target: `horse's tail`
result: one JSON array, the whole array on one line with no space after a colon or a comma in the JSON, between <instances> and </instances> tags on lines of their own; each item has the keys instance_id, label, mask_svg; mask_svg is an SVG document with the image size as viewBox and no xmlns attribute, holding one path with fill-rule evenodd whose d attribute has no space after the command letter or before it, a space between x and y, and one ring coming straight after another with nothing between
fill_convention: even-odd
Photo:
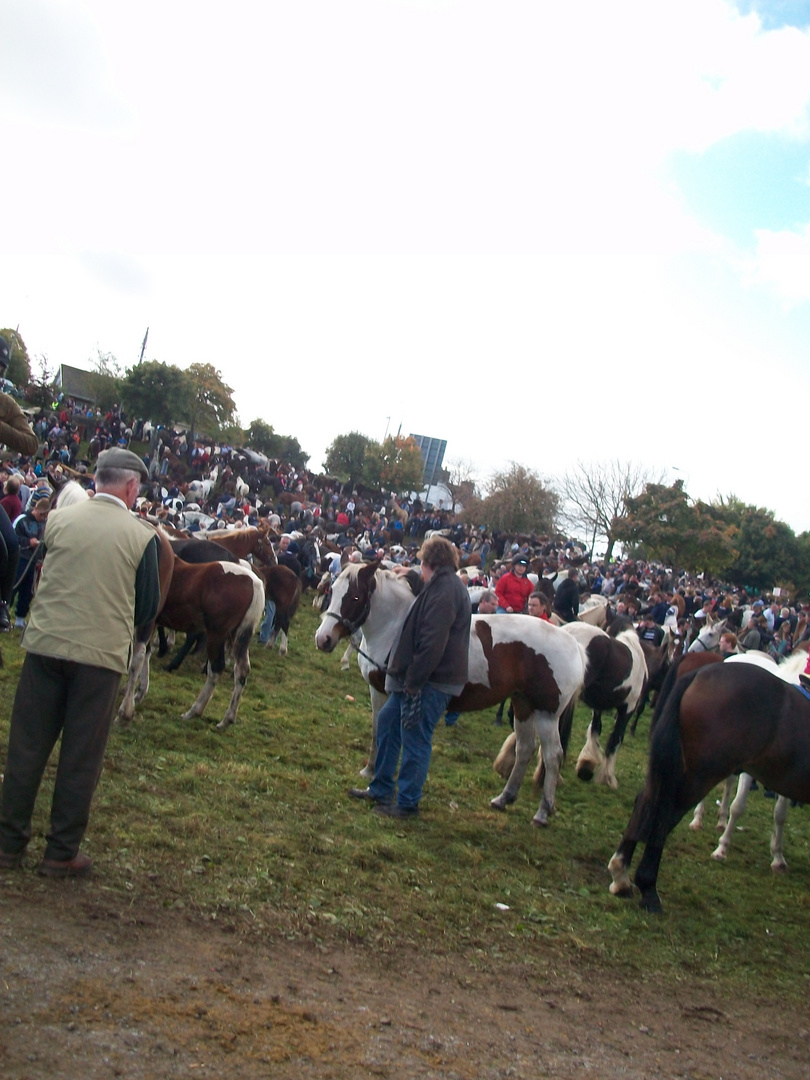
<instances>
[{"instance_id":1,"label":"horse's tail","mask_svg":"<svg viewBox=\"0 0 810 1080\"><path fill-rule=\"evenodd\" d=\"M568 748L572 731L574 713L581 692L577 690L562 711L559 718L559 734L564 756L567 756Z\"/></svg>"},{"instance_id":2,"label":"horse's tail","mask_svg":"<svg viewBox=\"0 0 810 1080\"><path fill-rule=\"evenodd\" d=\"M662 846L673 825L678 792L681 790L685 775L680 724L680 711L682 699L699 671L695 671L688 674L676 682L660 710L656 709L655 729L651 734L643 817L639 822L639 839L654 846Z\"/></svg>"}]
</instances>

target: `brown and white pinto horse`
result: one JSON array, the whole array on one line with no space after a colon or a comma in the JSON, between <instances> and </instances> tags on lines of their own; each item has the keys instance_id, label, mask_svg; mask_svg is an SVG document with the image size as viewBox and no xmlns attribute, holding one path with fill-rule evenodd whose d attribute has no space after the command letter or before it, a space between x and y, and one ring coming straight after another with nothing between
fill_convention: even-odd
<instances>
[{"instance_id":1,"label":"brown and white pinto horse","mask_svg":"<svg viewBox=\"0 0 810 1080\"><path fill-rule=\"evenodd\" d=\"M561 714L572 710L584 676L585 654L573 638L542 620L520 615L473 616L470 636L468 681L460 695L449 702L448 711L465 712L488 708L511 696L515 712L516 754L514 767L501 794L491 800L490 806L501 811L515 799L539 738L546 766L542 800L532 823L544 827L554 809L556 787L563 754L559 728ZM384 701L384 671L414 598L413 580L372 564L347 566L333 584L332 599L314 639L318 649L331 653L340 640L361 630L360 667L372 690L373 726L369 767L372 771L376 752L376 717L379 705Z\"/></svg>"},{"instance_id":2,"label":"brown and white pinto horse","mask_svg":"<svg viewBox=\"0 0 810 1080\"><path fill-rule=\"evenodd\" d=\"M562 631L573 636L585 650L588 660L588 668L580 699L592 709L592 719L588 729L586 743L579 756L576 767L577 775L584 780L593 779L615 789L618 785L615 772L616 758L623 741L629 715L635 710L644 688L647 672L645 657L636 631L632 628L621 631L616 637L612 637L597 627L584 623L568 623ZM616 719L606 749L602 749L600 742L602 712L615 709Z\"/></svg>"},{"instance_id":3,"label":"brown and white pinto horse","mask_svg":"<svg viewBox=\"0 0 810 1080\"><path fill-rule=\"evenodd\" d=\"M797 801L810 802L810 702L800 688L787 684L775 673L750 663L732 663L725 661L678 679L655 723L651 739L647 778L617 850L610 861L611 893L628 897L632 892L629 870L637 844L644 843L645 850L635 876L635 884L641 891L641 906L652 913L662 910L656 883L666 838L689 809L705 797L712 788L734 772L746 772L768 788Z\"/></svg>"},{"instance_id":4,"label":"brown and white pinto horse","mask_svg":"<svg viewBox=\"0 0 810 1080\"><path fill-rule=\"evenodd\" d=\"M225 667L225 646L231 647L234 663L234 687L228 708L217 728L223 730L235 721L240 700L250 670L249 643L263 615L265 599L263 584L244 562L235 564L216 562L192 565L175 557L174 569L168 596L158 619L160 625L189 634L206 633L207 657L207 679L197 699L182 718L187 719L202 715ZM142 700L148 687L149 655L147 651L143 666L138 700ZM126 710L124 701L118 715L119 724L131 720L134 710L134 702Z\"/></svg>"}]
</instances>

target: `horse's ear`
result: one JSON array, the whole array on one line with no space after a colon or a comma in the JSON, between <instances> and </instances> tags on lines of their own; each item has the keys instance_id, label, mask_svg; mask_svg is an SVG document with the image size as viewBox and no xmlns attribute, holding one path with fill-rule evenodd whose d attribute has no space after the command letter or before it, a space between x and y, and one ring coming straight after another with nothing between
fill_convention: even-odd
<instances>
[{"instance_id":1,"label":"horse's ear","mask_svg":"<svg viewBox=\"0 0 810 1080\"><path fill-rule=\"evenodd\" d=\"M374 575L380 564L379 560L375 560L362 564L358 573L358 579L362 579L364 581L368 579L373 579Z\"/></svg>"}]
</instances>

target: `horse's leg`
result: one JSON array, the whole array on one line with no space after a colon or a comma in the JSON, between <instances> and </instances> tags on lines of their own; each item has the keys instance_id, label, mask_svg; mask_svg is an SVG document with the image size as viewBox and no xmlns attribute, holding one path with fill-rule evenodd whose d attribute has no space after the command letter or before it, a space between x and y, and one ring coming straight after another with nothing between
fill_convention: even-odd
<instances>
[{"instance_id":1,"label":"horse's leg","mask_svg":"<svg viewBox=\"0 0 810 1080\"><path fill-rule=\"evenodd\" d=\"M646 811L646 792L642 791L637 795L631 817L616 851L609 861L608 868L612 877L612 881L609 890L612 895L627 898L632 897L633 888L629 873L635 849L640 839L640 824L643 815Z\"/></svg>"},{"instance_id":2,"label":"horse's leg","mask_svg":"<svg viewBox=\"0 0 810 1080\"><path fill-rule=\"evenodd\" d=\"M751 776L742 772L739 777L736 796L731 804L725 828L719 840L717 848L712 852L712 859L722 860L727 857L730 841L739 819L745 811L748 795L753 781ZM728 787L728 780L725 785ZM733 777L729 779L733 782Z\"/></svg>"},{"instance_id":3,"label":"horse's leg","mask_svg":"<svg viewBox=\"0 0 810 1080\"><path fill-rule=\"evenodd\" d=\"M340 667L341 671L348 671L350 668L351 658L355 650L353 644L350 640L346 649L340 663Z\"/></svg>"},{"instance_id":4,"label":"horse's leg","mask_svg":"<svg viewBox=\"0 0 810 1080\"><path fill-rule=\"evenodd\" d=\"M205 633L188 633L183 644L176 655L169 664L163 668L168 672L172 672L179 669L187 655L193 650L196 652L198 647L205 638Z\"/></svg>"},{"instance_id":5,"label":"horse's leg","mask_svg":"<svg viewBox=\"0 0 810 1080\"><path fill-rule=\"evenodd\" d=\"M253 633L252 627L241 633L238 639L234 644L234 687L230 702L222 721L217 725L217 730L224 730L235 722L239 705L250 670L249 646Z\"/></svg>"},{"instance_id":6,"label":"horse's leg","mask_svg":"<svg viewBox=\"0 0 810 1080\"><path fill-rule=\"evenodd\" d=\"M278 654L281 656L286 656L288 651L288 637L286 632L280 628L278 632Z\"/></svg>"},{"instance_id":7,"label":"horse's leg","mask_svg":"<svg viewBox=\"0 0 810 1080\"><path fill-rule=\"evenodd\" d=\"M146 642L140 641L136 638L129 667L127 682L122 701L119 708L116 720L118 725L125 725L132 721L135 709L135 695L144 662L146 650Z\"/></svg>"},{"instance_id":8,"label":"horse's leg","mask_svg":"<svg viewBox=\"0 0 810 1080\"><path fill-rule=\"evenodd\" d=\"M369 686L372 714L371 737L368 756L366 764L360 771L360 775L369 780L373 779L375 771L377 751L377 720L379 712L383 705L388 700L388 695Z\"/></svg>"},{"instance_id":9,"label":"horse's leg","mask_svg":"<svg viewBox=\"0 0 810 1080\"><path fill-rule=\"evenodd\" d=\"M788 868L783 852L783 834L789 803L787 797L779 795L774 808L774 826L770 846L770 850L772 858L771 867L772 871L780 873L787 872Z\"/></svg>"},{"instance_id":10,"label":"horse's leg","mask_svg":"<svg viewBox=\"0 0 810 1080\"><path fill-rule=\"evenodd\" d=\"M694 831L700 830L702 828L705 814L705 799L696 804L693 817L689 824L689 828Z\"/></svg>"},{"instance_id":11,"label":"horse's leg","mask_svg":"<svg viewBox=\"0 0 810 1080\"><path fill-rule=\"evenodd\" d=\"M493 764L493 769L504 779L508 779L515 765L516 753L516 736L513 730L507 737L502 746Z\"/></svg>"},{"instance_id":12,"label":"horse's leg","mask_svg":"<svg viewBox=\"0 0 810 1080\"><path fill-rule=\"evenodd\" d=\"M726 778L718 812L717 830L722 832L728 823L729 817L729 810L731 803L734 790L734 784L735 778L733 775ZM738 794L740 790L739 784L737 790ZM743 811L745 804L743 801ZM750 787L750 783L746 794Z\"/></svg>"},{"instance_id":13,"label":"horse's leg","mask_svg":"<svg viewBox=\"0 0 810 1080\"><path fill-rule=\"evenodd\" d=\"M536 746L536 731L535 714L531 713L528 719L520 720L516 717L515 724L515 762L503 790L500 795L491 800L490 805L494 809L503 810L516 800L523 778Z\"/></svg>"},{"instance_id":14,"label":"horse's leg","mask_svg":"<svg viewBox=\"0 0 810 1080\"><path fill-rule=\"evenodd\" d=\"M586 741L577 761L576 770L577 775L581 780L588 781L592 779L599 769L603 767L604 755L599 742L599 736L601 732L601 710L594 709L588 729Z\"/></svg>"},{"instance_id":15,"label":"horse's leg","mask_svg":"<svg viewBox=\"0 0 810 1080\"><path fill-rule=\"evenodd\" d=\"M628 711L626 705L620 705L616 711L616 719L614 727L609 738L605 753L605 758L598 768L595 778L596 783L603 783L614 790L619 786L615 773L617 755L623 741L628 719Z\"/></svg>"},{"instance_id":16,"label":"horse's leg","mask_svg":"<svg viewBox=\"0 0 810 1080\"><path fill-rule=\"evenodd\" d=\"M208 657L206 681L196 700L189 710L181 716L183 720L191 719L197 716L202 716L206 707L212 696L225 666L225 641L213 642L210 633L208 639Z\"/></svg>"},{"instance_id":17,"label":"horse's leg","mask_svg":"<svg viewBox=\"0 0 810 1080\"><path fill-rule=\"evenodd\" d=\"M148 642L147 642L138 686L135 695L136 704L142 702L148 693L150 680L151 642L151 636Z\"/></svg>"},{"instance_id":18,"label":"horse's leg","mask_svg":"<svg viewBox=\"0 0 810 1080\"><path fill-rule=\"evenodd\" d=\"M540 713L537 723L544 774L543 781L543 794L539 808L531 823L539 828L548 825L548 817L555 811L555 794L564 754L559 732L559 721L557 715L547 719Z\"/></svg>"}]
</instances>

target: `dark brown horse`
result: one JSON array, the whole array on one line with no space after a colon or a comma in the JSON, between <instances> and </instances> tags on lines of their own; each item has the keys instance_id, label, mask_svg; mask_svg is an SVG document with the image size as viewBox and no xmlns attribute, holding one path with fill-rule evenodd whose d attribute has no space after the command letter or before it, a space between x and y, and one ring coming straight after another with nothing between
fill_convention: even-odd
<instances>
[{"instance_id":1,"label":"dark brown horse","mask_svg":"<svg viewBox=\"0 0 810 1080\"><path fill-rule=\"evenodd\" d=\"M799 688L780 679L777 673L749 663L718 663L678 679L654 724L645 789L637 797L630 821L609 867L613 879L609 890L615 895L629 896L632 892L629 870L636 846L642 842L646 847L635 876L635 884L641 891L641 906L652 913L662 910L656 882L666 838L685 814L731 773L746 772L771 790L801 802L810 802L810 701Z\"/></svg>"}]
</instances>

